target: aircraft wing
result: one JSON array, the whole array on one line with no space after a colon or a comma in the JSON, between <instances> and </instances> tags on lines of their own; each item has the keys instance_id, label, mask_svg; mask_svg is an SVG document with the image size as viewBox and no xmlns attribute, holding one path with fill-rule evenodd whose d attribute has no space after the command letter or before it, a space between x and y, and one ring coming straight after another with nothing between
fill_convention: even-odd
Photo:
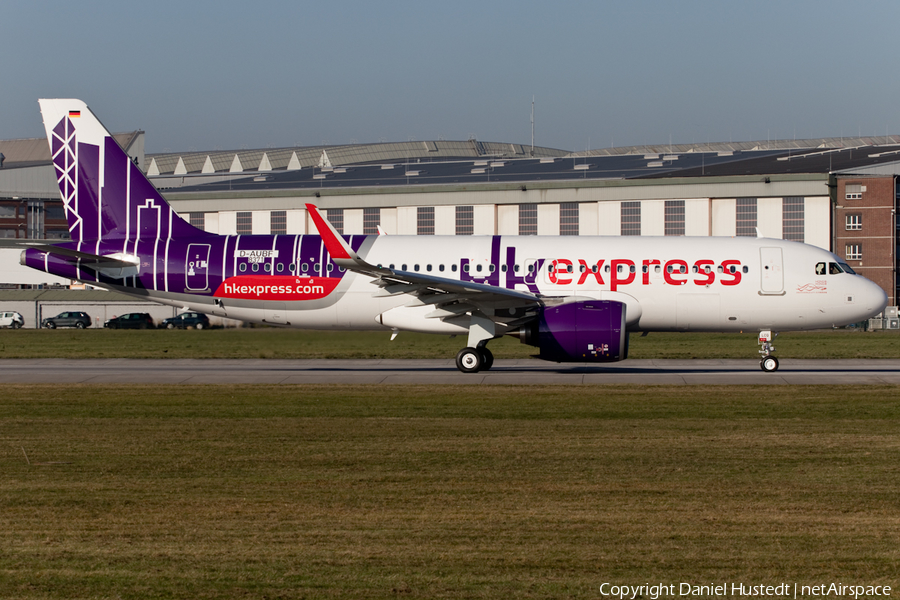
<instances>
[{"instance_id":1,"label":"aircraft wing","mask_svg":"<svg viewBox=\"0 0 900 600\"><path fill-rule=\"evenodd\" d=\"M373 265L358 256L327 220L323 218L314 205L306 204L308 209L329 253L336 264L350 271L373 277L373 283L381 288L374 297L382 297L406 294L413 296L419 305L434 305L437 312L433 316L447 321L471 313L480 313L502 327L513 328L532 319L544 302L541 297L533 293L473 282L468 282L414 272L396 270Z\"/></svg>"}]
</instances>

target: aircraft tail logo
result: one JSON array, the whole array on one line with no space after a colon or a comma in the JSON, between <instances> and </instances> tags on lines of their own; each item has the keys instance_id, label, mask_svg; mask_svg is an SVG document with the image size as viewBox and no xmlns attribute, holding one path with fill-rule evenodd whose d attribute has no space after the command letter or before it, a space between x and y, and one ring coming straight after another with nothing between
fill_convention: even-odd
<instances>
[{"instance_id":1,"label":"aircraft tail logo","mask_svg":"<svg viewBox=\"0 0 900 600\"><path fill-rule=\"evenodd\" d=\"M83 102L75 99L41 99L40 104L61 196L64 203L71 236L74 241L131 240L144 240L207 235L179 217L143 173Z\"/></svg>"}]
</instances>

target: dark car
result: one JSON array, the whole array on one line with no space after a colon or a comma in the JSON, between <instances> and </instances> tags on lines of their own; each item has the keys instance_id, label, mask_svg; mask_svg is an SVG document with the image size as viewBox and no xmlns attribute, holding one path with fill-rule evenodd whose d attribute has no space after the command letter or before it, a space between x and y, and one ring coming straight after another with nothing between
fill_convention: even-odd
<instances>
[{"instance_id":1,"label":"dark car","mask_svg":"<svg viewBox=\"0 0 900 600\"><path fill-rule=\"evenodd\" d=\"M176 328L184 329L189 327L193 327L199 329L209 328L210 324L208 317L204 313L188 312L164 320L159 327L171 329Z\"/></svg>"},{"instance_id":2,"label":"dark car","mask_svg":"<svg viewBox=\"0 0 900 600\"><path fill-rule=\"evenodd\" d=\"M110 319L105 322L104 327L112 329L144 329L155 328L155 324L152 317L147 313L130 313Z\"/></svg>"},{"instance_id":3,"label":"dark car","mask_svg":"<svg viewBox=\"0 0 900 600\"><path fill-rule=\"evenodd\" d=\"M90 316L83 312L71 312L64 312L54 317L42 319L41 326L50 329L54 329L58 327L73 327L83 329L91 326L92 321Z\"/></svg>"}]
</instances>

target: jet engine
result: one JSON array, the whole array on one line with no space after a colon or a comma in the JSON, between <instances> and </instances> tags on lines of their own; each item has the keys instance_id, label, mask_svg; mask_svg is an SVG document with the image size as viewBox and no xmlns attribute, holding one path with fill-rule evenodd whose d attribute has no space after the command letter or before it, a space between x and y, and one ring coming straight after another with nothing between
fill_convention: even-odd
<instances>
[{"instance_id":1,"label":"jet engine","mask_svg":"<svg viewBox=\"0 0 900 600\"><path fill-rule=\"evenodd\" d=\"M626 306L622 302L606 300L586 300L545 307L540 316L533 324L520 330L519 335L521 342L539 347L539 358L550 361L563 362L614 362L627 358L628 334L626 330Z\"/></svg>"}]
</instances>

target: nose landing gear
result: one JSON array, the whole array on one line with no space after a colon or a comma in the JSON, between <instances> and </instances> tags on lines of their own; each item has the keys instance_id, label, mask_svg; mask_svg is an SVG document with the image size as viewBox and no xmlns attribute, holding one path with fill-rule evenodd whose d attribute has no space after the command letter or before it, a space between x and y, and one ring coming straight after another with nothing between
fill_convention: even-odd
<instances>
[{"instance_id":1,"label":"nose landing gear","mask_svg":"<svg viewBox=\"0 0 900 600\"><path fill-rule=\"evenodd\" d=\"M779 366L779 360L774 356L770 354L776 350L772 342L778 334L768 330L760 331L758 340L761 347L759 351L761 356L760 365L761 369L766 372L773 372L777 370Z\"/></svg>"}]
</instances>

